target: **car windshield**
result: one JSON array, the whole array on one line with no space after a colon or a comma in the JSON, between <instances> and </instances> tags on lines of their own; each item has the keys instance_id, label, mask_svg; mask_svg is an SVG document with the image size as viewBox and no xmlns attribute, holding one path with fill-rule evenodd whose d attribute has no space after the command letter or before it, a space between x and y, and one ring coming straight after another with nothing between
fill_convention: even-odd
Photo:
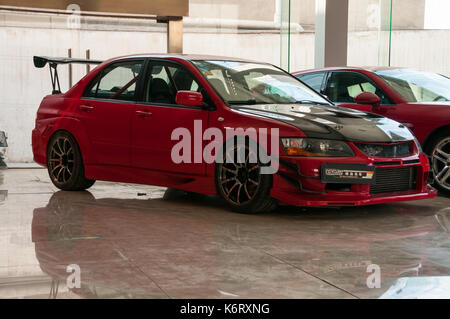
<instances>
[{"instance_id":1,"label":"car windshield","mask_svg":"<svg viewBox=\"0 0 450 319\"><path fill-rule=\"evenodd\" d=\"M407 69L391 69L378 71L374 72L381 77L396 91L409 102L435 102L450 101L450 79L441 75L429 72Z\"/></svg>"},{"instance_id":2,"label":"car windshield","mask_svg":"<svg viewBox=\"0 0 450 319\"><path fill-rule=\"evenodd\" d=\"M259 104L289 104L293 103L308 104L318 104L331 105L328 101L317 93L289 74L269 64L218 60L201 60L193 62L203 74L211 85L227 104L232 105Z\"/></svg>"}]
</instances>

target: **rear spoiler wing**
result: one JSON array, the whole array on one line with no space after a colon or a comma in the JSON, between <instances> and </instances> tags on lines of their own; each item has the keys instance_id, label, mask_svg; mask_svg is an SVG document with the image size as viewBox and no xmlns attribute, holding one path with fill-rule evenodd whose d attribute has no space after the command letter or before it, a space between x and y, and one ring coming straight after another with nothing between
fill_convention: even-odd
<instances>
[{"instance_id":1,"label":"rear spoiler wing","mask_svg":"<svg viewBox=\"0 0 450 319\"><path fill-rule=\"evenodd\" d=\"M49 65L52 84L53 89L52 94L57 94L61 93L61 89L57 69L58 64L99 64L104 61L96 60L80 59L74 58L56 57L34 56L33 58L34 66L37 68L44 68L47 64Z\"/></svg>"}]
</instances>

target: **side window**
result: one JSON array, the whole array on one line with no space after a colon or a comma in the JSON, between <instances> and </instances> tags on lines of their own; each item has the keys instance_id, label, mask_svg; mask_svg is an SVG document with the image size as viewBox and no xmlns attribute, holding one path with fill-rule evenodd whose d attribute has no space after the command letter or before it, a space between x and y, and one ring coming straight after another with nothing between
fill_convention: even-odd
<instances>
[{"instance_id":1,"label":"side window","mask_svg":"<svg viewBox=\"0 0 450 319\"><path fill-rule=\"evenodd\" d=\"M322 73L315 73L303 75L299 75L297 76L299 79L307 84L319 93L321 93L322 84L326 73L324 72L320 72Z\"/></svg>"},{"instance_id":2,"label":"side window","mask_svg":"<svg viewBox=\"0 0 450 319\"><path fill-rule=\"evenodd\" d=\"M145 81L145 89L144 102L168 104L175 104L176 94L179 90L202 92L205 101L208 101L206 94L192 74L185 67L178 65L165 63L163 64L152 64L149 71L148 76Z\"/></svg>"},{"instance_id":3,"label":"side window","mask_svg":"<svg viewBox=\"0 0 450 319\"><path fill-rule=\"evenodd\" d=\"M143 61L130 61L128 62L123 62L115 63L102 70L100 76L95 79L88 87L88 89L84 96L102 99L112 99L130 101L134 101L135 99L136 84L143 66Z\"/></svg>"},{"instance_id":4,"label":"side window","mask_svg":"<svg viewBox=\"0 0 450 319\"><path fill-rule=\"evenodd\" d=\"M174 87L169 77L168 68L160 65L153 65L150 70L150 75L146 82L145 99L146 102L150 102L170 104L174 104L176 92Z\"/></svg>"},{"instance_id":5,"label":"side window","mask_svg":"<svg viewBox=\"0 0 450 319\"><path fill-rule=\"evenodd\" d=\"M363 92L371 92L379 96L382 104L392 104L392 102L383 90L378 87L375 83L366 76L360 73L347 71L343 72L333 72L328 82L327 88L324 93L334 102L341 103L354 103L354 97Z\"/></svg>"}]
</instances>

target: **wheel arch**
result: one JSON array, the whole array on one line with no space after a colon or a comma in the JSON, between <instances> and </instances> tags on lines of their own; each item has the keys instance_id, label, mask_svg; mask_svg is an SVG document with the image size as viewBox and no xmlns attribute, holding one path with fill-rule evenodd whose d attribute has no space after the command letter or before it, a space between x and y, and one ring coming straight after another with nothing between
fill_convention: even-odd
<instances>
[{"instance_id":1,"label":"wheel arch","mask_svg":"<svg viewBox=\"0 0 450 319\"><path fill-rule=\"evenodd\" d=\"M59 132L63 131L69 133L75 140L79 148L84 164L95 162L95 155L92 149L91 143L85 130L79 120L72 118L61 118L56 126L54 124L54 129L51 134L49 134L46 144L46 155L48 148L49 144L52 137Z\"/></svg>"},{"instance_id":2,"label":"wheel arch","mask_svg":"<svg viewBox=\"0 0 450 319\"><path fill-rule=\"evenodd\" d=\"M428 148L433 140L443 132L448 131L450 132L450 123L449 125L445 125L437 128L434 130L427 136L422 144L423 149L425 152L429 151Z\"/></svg>"},{"instance_id":3,"label":"wheel arch","mask_svg":"<svg viewBox=\"0 0 450 319\"><path fill-rule=\"evenodd\" d=\"M226 149L228 145L226 144L230 142L234 143L236 143L231 145L233 145L237 144L239 140L243 138L246 145L258 147L258 153L260 150L264 151L264 155L267 156L268 153L266 148L259 143L258 140L256 140L250 136L249 136L245 134L241 134L239 135L235 135L223 140L220 151L223 153ZM214 164L217 164L215 160Z\"/></svg>"},{"instance_id":4,"label":"wheel arch","mask_svg":"<svg viewBox=\"0 0 450 319\"><path fill-rule=\"evenodd\" d=\"M264 156L267 156L267 150L256 140L247 135L243 134L245 135L236 135L229 137L230 138L224 140L221 146L220 153L221 155L225 155L226 149L227 151L227 143L231 141L234 144L230 144L233 146L237 144L240 138L243 138L244 140L245 145L257 147L258 151L258 157L259 155L259 151L263 151L264 152ZM218 164L217 159L213 164L212 166L213 170L213 176L215 180L216 178L217 172L216 167ZM271 181L271 185L270 188L274 187L273 186L273 181ZM271 174L269 175L273 175L275 174ZM218 155L217 153L216 156Z\"/></svg>"}]
</instances>

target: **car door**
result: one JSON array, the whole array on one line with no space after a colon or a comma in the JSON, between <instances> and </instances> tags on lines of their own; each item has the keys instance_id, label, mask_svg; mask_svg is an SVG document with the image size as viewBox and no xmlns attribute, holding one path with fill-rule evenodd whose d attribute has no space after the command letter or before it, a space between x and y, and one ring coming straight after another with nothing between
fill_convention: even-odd
<instances>
[{"instance_id":1,"label":"car door","mask_svg":"<svg viewBox=\"0 0 450 319\"><path fill-rule=\"evenodd\" d=\"M177 91L183 90L203 92L205 102L207 100L206 93L199 85L190 71L182 65L178 63L154 59L149 64L144 79L141 99L135 107L132 119L132 167L176 173L199 175L204 175L206 166L203 160L196 163L193 158L194 150L194 138L201 142L202 150L204 143L202 140L203 132L207 128L209 111L204 107L188 107L176 104L175 98ZM191 160L187 162L176 163L171 155L173 146L180 141L171 139L173 131L178 128L187 129L190 135L190 142Z\"/></svg>"},{"instance_id":2,"label":"car door","mask_svg":"<svg viewBox=\"0 0 450 319\"><path fill-rule=\"evenodd\" d=\"M332 71L328 79L323 93L333 102L340 106L372 113L376 113L382 115L386 110L382 108L384 107L376 108L370 105L362 105L354 102L354 98L359 94L363 92L370 92L379 96L381 106L386 106L394 104L387 94L372 80L367 76L361 73L353 71Z\"/></svg>"},{"instance_id":3,"label":"car door","mask_svg":"<svg viewBox=\"0 0 450 319\"><path fill-rule=\"evenodd\" d=\"M79 117L85 129L92 144L96 158L96 164L105 165L131 166L131 118L134 111L134 104L136 101L136 87L142 70L144 65L144 59L117 62L105 67L91 82L86 88L82 98L80 99L78 107L80 110Z\"/></svg>"}]
</instances>

